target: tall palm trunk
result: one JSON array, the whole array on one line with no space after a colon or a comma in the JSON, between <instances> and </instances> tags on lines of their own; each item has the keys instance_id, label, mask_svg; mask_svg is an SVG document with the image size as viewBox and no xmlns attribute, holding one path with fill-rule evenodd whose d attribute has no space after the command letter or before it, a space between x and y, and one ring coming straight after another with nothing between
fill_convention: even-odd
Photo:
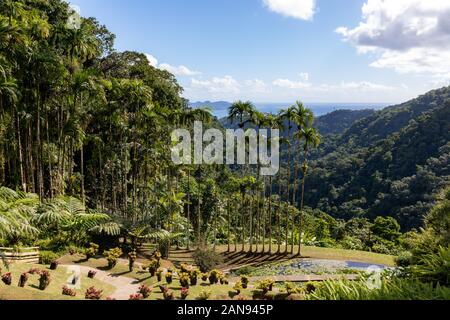
<instances>
[{"instance_id":1,"label":"tall palm trunk","mask_svg":"<svg viewBox=\"0 0 450 320\"><path fill-rule=\"evenodd\" d=\"M295 206L296 202L297 184L294 182L297 180L298 174L298 162L296 162L295 166L294 179L293 177L294 185L294 186L292 198L292 206ZM294 240L295 224L295 210L293 210L292 213L292 218L291 216L292 223L291 228L292 226L291 233L291 254L295 253L294 252L294 246L295 238Z\"/></svg>"},{"instance_id":2,"label":"tall palm trunk","mask_svg":"<svg viewBox=\"0 0 450 320\"><path fill-rule=\"evenodd\" d=\"M231 217L230 210L229 199L226 199L227 220L227 243L228 245L227 252L230 252L231 250Z\"/></svg>"},{"instance_id":3,"label":"tall palm trunk","mask_svg":"<svg viewBox=\"0 0 450 320\"><path fill-rule=\"evenodd\" d=\"M20 174L21 181L22 187L24 192L27 192L27 185L25 177L24 166L23 153L22 148L21 131L19 115L18 116L17 112L15 113L16 119L16 124L17 128L16 128L18 143L19 158Z\"/></svg>"},{"instance_id":4,"label":"tall palm trunk","mask_svg":"<svg viewBox=\"0 0 450 320\"><path fill-rule=\"evenodd\" d=\"M240 251L244 252L245 250L245 208L245 194L242 194L242 201L241 218L241 222L242 230L241 234L242 244L242 250Z\"/></svg>"},{"instance_id":5,"label":"tall palm trunk","mask_svg":"<svg viewBox=\"0 0 450 320\"><path fill-rule=\"evenodd\" d=\"M300 222L299 239L299 243L298 254L300 257L301 253L302 239L302 235L304 227L304 215L303 211L304 205L304 201L305 187L306 179L308 168L308 160L307 162L308 153L307 148L305 148L305 152L303 170L303 174L301 187L301 191L300 212Z\"/></svg>"},{"instance_id":6,"label":"tall palm trunk","mask_svg":"<svg viewBox=\"0 0 450 320\"><path fill-rule=\"evenodd\" d=\"M191 225L190 216L191 199L190 192L190 170L188 167L188 188L187 197L188 201L187 210L187 224L188 222L187 231L187 240L186 238L187 246L187 250L190 250L190 223Z\"/></svg>"},{"instance_id":7,"label":"tall palm trunk","mask_svg":"<svg viewBox=\"0 0 450 320\"><path fill-rule=\"evenodd\" d=\"M273 253L272 252L272 199L273 185L272 176L270 176L269 179L269 189L270 187L269 194L269 201L268 212L269 230L269 254Z\"/></svg>"},{"instance_id":8,"label":"tall palm trunk","mask_svg":"<svg viewBox=\"0 0 450 320\"><path fill-rule=\"evenodd\" d=\"M286 184L287 190L287 195L286 200L287 198L286 205L287 203L286 214L286 233L285 238L286 242L285 253L289 252L288 251L289 235L289 214L290 190L291 166L291 155L292 151L291 148L291 144L289 141L288 149L289 149L288 153L287 172L287 186ZM290 130L289 128L288 137L290 137ZM290 125L289 123L289 127L290 129Z\"/></svg>"},{"instance_id":9,"label":"tall palm trunk","mask_svg":"<svg viewBox=\"0 0 450 320\"><path fill-rule=\"evenodd\" d=\"M282 188L281 179L279 179L279 184L278 182L279 188L278 189L279 197L279 201L277 219L277 236L278 248L277 253L281 253L281 236L282 238L281 229L281 225L282 205Z\"/></svg>"}]
</instances>

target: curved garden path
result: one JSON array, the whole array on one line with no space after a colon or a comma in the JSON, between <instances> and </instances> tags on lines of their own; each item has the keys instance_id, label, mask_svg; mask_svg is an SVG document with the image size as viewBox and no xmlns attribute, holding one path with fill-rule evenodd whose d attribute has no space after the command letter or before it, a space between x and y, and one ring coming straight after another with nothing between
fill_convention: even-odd
<instances>
[{"instance_id":1,"label":"curved garden path","mask_svg":"<svg viewBox=\"0 0 450 320\"><path fill-rule=\"evenodd\" d=\"M117 276L105 271L85 266L78 265L75 267L79 267L81 272L83 276L87 276L88 271L95 271L96 273L95 279L102 281L115 287L116 288L113 294L109 297L117 300L128 300L131 295L137 293L139 287L138 280L122 276ZM73 267L73 265L62 265L65 267Z\"/></svg>"}]
</instances>

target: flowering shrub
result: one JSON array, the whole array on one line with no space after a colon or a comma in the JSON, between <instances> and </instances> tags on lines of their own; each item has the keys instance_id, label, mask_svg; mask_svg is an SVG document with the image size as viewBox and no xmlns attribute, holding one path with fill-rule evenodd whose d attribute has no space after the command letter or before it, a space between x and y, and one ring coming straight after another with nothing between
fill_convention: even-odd
<instances>
[{"instance_id":1,"label":"flowering shrub","mask_svg":"<svg viewBox=\"0 0 450 320\"><path fill-rule=\"evenodd\" d=\"M111 269L115 267L119 258L121 257L123 253L121 249L119 248L113 248L115 249L111 249L104 252L104 255L108 262L108 268Z\"/></svg>"},{"instance_id":2,"label":"flowering shrub","mask_svg":"<svg viewBox=\"0 0 450 320\"><path fill-rule=\"evenodd\" d=\"M182 273L179 278L180 283L181 287L188 288L189 288L189 285L190 277L188 273Z\"/></svg>"},{"instance_id":3,"label":"flowering shrub","mask_svg":"<svg viewBox=\"0 0 450 320\"><path fill-rule=\"evenodd\" d=\"M99 247L100 246L94 243L90 243L90 247L85 250L85 254L88 261L91 258L95 257L98 253Z\"/></svg>"},{"instance_id":4,"label":"flowering shrub","mask_svg":"<svg viewBox=\"0 0 450 320\"><path fill-rule=\"evenodd\" d=\"M86 290L85 297L86 299L93 300L100 300L103 292L103 290L98 290L94 287L90 287L90 288Z\"/></svg>"},{"instance_id":5,"label":"flowering shrub","mask_svg":"<svg viewBox=\"0 0 450 320\"><path fill-rule=\"evenodd\" d=\"M18 286L23 288L24 286L25 288L26 282L27 282L29 277L28 274L29 273L22 273L20 277Z\"/></svg>"},{"instance_id":6,"label":"flowering shrub","mask_svg":"<svg viewBox=\"0 0 450 320\"><path fill-rule=\"evenodd\" d=\"M134 294L130 295L129 301L130 300L135 300L133 301L142 300L144 299L144 296L142 294L138 293L136 294Z\"/></svg>"},{"instance_id":7,"label":"flowering shrub","mask_svg":"<svg viewBox=\"0 0 450 320\"><path fill-rule=\"evenodd\" d=\"M181 299L184 300L188 297L189 293L189 289L187 288L182 288L181 291Z\"/></svg>"},{"instance_id":8,"label":"flowering shrub","mask_svg":"<svg viewBox=\"0 0 450 320\"><path fill-rule=\"evenodd\" d=\"M193 286L197 285L198 277L201 273L201 271L197 268L192 268L190 272L189 271L190 284Z\"/></svg>"},{"instance_id":9,"label":"flowering shrub","mask_svg":"<svg viewBox=\"0 0 450 320\"><path fill-rule=\"evenodd\" d=\"M238 282L236 282L233 288L235 290L236 290L237 295L239 295L243 289L242 284L239 280Z\"/></svg>"},{"instance_id":10,"label":"flowering shrub","mask_svg":"<svg viewBox=\"0 0 450 320\"><path fill-rule=\"evenodd\" d=\"M245 290L248 286L249 280L249 277L245 275L242 275L240 279L241 279L242 286Z\"/></svg>"},{"instance_id":11,"label":"flowering shrub","mask_svg":"<svg viewBox=\"0 0 450 320\"><path fill-rule=\"evenodd\" d=\"M181 273L188 273L192 270L192 266L189 265L185 263L183 263L180 265L180 269Z\"/></svg>"},{"instance_id":12,"label":"flowering shrub","mask_svg":"<svg viewBox=\"0 0 450 320\"><path fill-rule=\"evenodd\" d=\"M165 300L174 300L174 292L172 290L168 289L163 292L164 301Z\"/></svg>"},{"instance_id":13,"label":"flowering shrub","mask_svg":"<svg viewBox=\"0 0 450 320\"><path fill-rule=\"evenodd\" d=\"M157 281L159 282L163 281L162 280L163 269L159 268L156 272Z\"/></svg>"},{"instance_id":14,"label":"flowering shrub","mask_svg":"<svg viewBox=\"0 0 450 320\"><path fill-rule=\"evenodd\" d=\"M211 291L210 291L205 290L201 291L197 299L198 300L208 300L210 297L212 293Z\"/></svg>"},{"instance_id":15,"label":"flowering shrub","mask_svg":"<svg viewBox=\"0 0 450 320\"><path fill-rule=\"evenodd\" d=\"M50 265L50 269L52 270L56 270L59 264L60 263L56 260L53 260Z\"/></svg>"},{"instance_id":16,"label":"flowering shrub","mask_svg":"<svg viewBox=\"0 0 450 320\"><path fill-rule=\"evenodd\" d=\"M173 276L172 272L168 271L165 275L165 277L167 284L171 284L173 280Z\"/></svg>"},{"instance_id":17,"label":"flowering shrub","mask_svg":"<svg viewBox=\"0 0 450 320\"><path fill-rule=\"evenodd\" d=\"M156 272L160 266L160 264L159 260L155 259L152 259L147 267L151 276L151 277L155 276Z\"/></svg>"},{"instance_id":18,"label":"flowering shrub","mask_svg":"<svg viewBox=\"0 0 450 320\"><path fill-rule=\"evenodd\" d=\"M219 281L220 271L216 270L212 270L209 275L209 281L211 285L213 284L217 284Z\"/></svg>"},{"instance_id":19,"label":"flowering shrub","mask_svg":"<svg viewBox=\"0 0 450 320\"><path fill-rule=\"evenodd\" d=\"M11 273L5 273L7 274L3 274L2 277L2 281L7 285L11 285L12 280L12 276Z\"/></svg>"},{"instance_id":20,"label":"flowering shrub","mask_svg":"<svg viewBox=\"0 0 450 320\"><path fill-rule=\"evenodd\" d=\"M260 281L257 286L257 289L259 289L263 292L264 296L266 294L273 289L274 281L271 279L265 279L261 281Z\"/></svg>"},{"instance_id":21,"label":"flowering shrub","mask_svg":"<svg viewBox=\"0 0 450 320\"><path fill-rule=\"evenodd\" d=\"M76 295L76 291L66 286L65 285L62 289L62 294L68 296L75 297Z\"/></svg>"},{"instance_id":22,"label":"flowering shrub","mask_svg":"<svg viewBox=\"0 0 450 320\"><path fill-rule=\"evenodd\" d=\"M152 290L151 288L144 284L142 284L139 288L138 294L139 292L143 297L145 299L149 297L152 292Z\"/></svg>"},{"instance_id":23,"label":"flowering shrub","mask_svg":"<svg viewBox=\"0 0 450 320\"><path fill-rule=\"evenodd\" d=\"M129 271L132 272L134 267L134 264L137 258L137 254L135 250L134 250L129 253L128 252L129 267Z\"/></svg>"},{"instance_id":24,"label":"flowering shrub","mask_svg":"<svg viewBox=\"0 0 450 320\"><path fill-rule=\"evenodd\" d=\"M96 276L97 272L98 271L90 270L88 273L88 278L92 279Z\"/></svg>"},{"instance_id":25,"label":"flowering shrub","mask_svg":"<svg viewBox=\"0 0 450 320\"><path fill-rule=\"evenodd\" d=\"M47 270L43 270L38 274L40 275L39 284L39 288L40 290L44 290L47 288L51 281L50 278L50 274Z\"/></svg>"}]
</instances>

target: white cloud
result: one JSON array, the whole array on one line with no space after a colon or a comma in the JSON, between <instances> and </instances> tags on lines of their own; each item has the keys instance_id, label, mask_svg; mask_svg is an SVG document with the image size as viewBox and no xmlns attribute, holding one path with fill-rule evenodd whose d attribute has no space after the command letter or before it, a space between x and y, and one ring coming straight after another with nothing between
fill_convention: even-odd
<instances>
[{"instance_id":1,"label":"white cloud","mask_svg":"<svg viewBox=\"0 0 450 320\"><path fill-rule=\"evenodd\" d=\"M251 100L257 102L273 102L302 100L311 102L399 102L407 100L417 95L404 85L394 86L367 81L346 81L339 83L320 83L316 84L288 79L277 79L269 83L265 82L261 79L237 80L233 77L228 75L221 77L215 77L207 79L192 78L189 85L185 86L185 97L192 101L215 100L224 100L228 101L243 100Z\"/></svg>"},{"instance_id":2,"label":"white cloud","mask_svg":"<svg viewBox=\"0 0 450 320\"><path fill-rule=\"evenodd\" d=\"M209 80L205 80L191 79L191 89L198 89L205 90L206 92L215 94L220 93L239 93L239 89L240 85L239 82L232 77L227 75L221 78L219 77L215 77Z\"/></svg>"},{"instance_id":3,"label":"white cloud","mask_svg":"<svg viewBox=\"0 0 450 320\"><path fill-rule=\"evenodd\" d=\"M146 53L148 54L145 54L151 66L156 67L158 66L158 61L153 55Z\"/></svg>"},{"instance_id":4,"label":"white cloud","mask_svg":"<svg viewBox=\"0 0 450 320\"><path fill-rule=\"evenodd\" d=\"M157 58L150 54L147 53L145 54L151 66L158 68L162 70L165 70L177 76L192 76L199 75L202 73L198 71L196 71L190 70L189 68L183 65L178 66L178 67L170 65L171 64L163 63L159 64L159 62Z\"/></svg>"},{"instance_id":5,"label":"white cloud","mask_svg":"<svg viewBox=\"0 0 450 320\"><path fill-rule=\"evenodd\" d=\"M309 81L310 77L308 73L300 73L299 75L302 80L306 82Z\"/></svg>"},{"instance_id":6,"label":"white cloud","mask_svg":"<svg viewBox=\"0 0 450 320\"><path fill-rule=\"evenodd\" d=\"M278 87L292 89L300 89L309 88L311 85L308 83L298 81L294 81L287 79L278 79L272 82L273 85Z\"/></svg>"},{"instance_id":7,"label":"white cloud","mask_svg":"<svg viewBox=\"0 0 450 320\"><path fill-rule=\"evenodd\" d=\"M168 71L173 74L179 76L191 76L200 75L201 73L202 72L194 71L190 70L188 67L181 65L177 67L166 63L164 63L159 66L160 69Z\"/></svg>"},{"instance_id":8,"label":"white cloud","mask_svg":"<svg viewBox=\"0 0 450 320\"><path fill-rule=\"evenodd\" d=\"M268 7L271 11L290 17L303 20L312 20L315 13L315 8L316 0L263 0L264 5Z\"/></svg>"},{"instance_id":9,"label":"white cloud","mask_svg":"<svg viewBox=\"0 0 450 320\"><path fill-rule=\"evenodd\" d=\"M413 73L426 74L441 79L450 73L450 1L436 0L367 0L362 9L363 17L358 26L352 29L345 27L337 28L336 32L342 35L345 40L355 45L360 53L374 53L377 57L371 66L377 68L388 68L393 69L400 73Z\"/></svg>"},{"instance_id":10,"label":"white cloud","mask_svg":"<svg viewBox=\"0 0 450 320\"><path fill-rule=\"evenodd\" d=\"M259 79L254 79L252 80L246 80L245 83L245 89L250 92L257 93L269 93L270 91L270 87L263 81Z\"/></svg>"}]
</instances>

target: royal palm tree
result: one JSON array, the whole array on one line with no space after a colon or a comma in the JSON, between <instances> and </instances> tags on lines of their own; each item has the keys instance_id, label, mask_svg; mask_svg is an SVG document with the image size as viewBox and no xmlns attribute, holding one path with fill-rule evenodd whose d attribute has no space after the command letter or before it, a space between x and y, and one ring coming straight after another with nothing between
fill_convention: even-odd
<instances>
[{"instance_id":1,"label":"royal palm tree","mask_svg":"<svg viewBox=\"0 0 450 320\"><path fill-rule=\"evenodd\" d=\"M291 198L290 199L291 173L291 161L293 140L291 137L293 126L295 119L295 107L289 107L288 109L280 111L279 117L284 120L287 124L286 128L287 130L286 135L287 133L286 143L288 147L287 173L286 180L287 178L286 185L286 190L287 194L286 195L287 202L289 205ZM286 217L286 232L285 237L286 245L285 252L289 251L288 250L289 236L289 206L287 206ZM293 251L293 243L291 248Z\"/></svg>"},{"instance_id":2,"label":"royal palm tree","mask_svg":"<svg viewBox=\"0 0 450 320\"><path fill-rule=\"evenodd\" d=\"M304 163L303 161L302 170L303 175L302 178L301 190L300 209L300 219L299 238L299 242L298 255L301 255L302 236L303 230L303 224L304 212L303 214L305 187L306 179L309 167L308 164L308 153L311 147L316 148L320 145L321 139L320 135L315 128L308 127L298 132L298 136L299 140L303 139Z\"/></svg>"},{"instance_id":3,"label":"royal palm tree","mask_svg":"<svg viewBox=\"0 0 450 320\"><path fill-rule=\"evenodd\" d=\"M313 111L307 108L298 100L294 106L292 106L293 116L293 121L297 127L297 133L305 128L311 127L314 119ZM294 189L292 195L292 205L295 206L296 204L296 196L300 186L295 182L298 180L299 168L299 160L295 160L295 170L293 179L294 183ZM294 252L294 246L295 218L296 217L292 216L291 244L292 242L291 250L291 254L295 253ZM299 149L296 156L300 159L302 151L301 149L302 145L299 140L298 143ZM295 213L295 210L292 210L293 214Z\"/></svg>"}]
</instances>

